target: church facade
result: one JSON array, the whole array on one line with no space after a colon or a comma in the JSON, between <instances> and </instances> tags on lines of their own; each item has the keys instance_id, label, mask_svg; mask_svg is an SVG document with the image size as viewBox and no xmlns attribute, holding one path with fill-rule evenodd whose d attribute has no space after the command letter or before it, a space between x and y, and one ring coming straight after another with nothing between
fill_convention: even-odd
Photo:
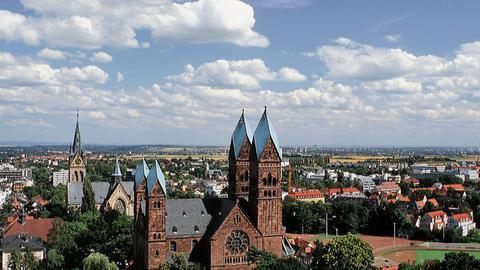
<instances>
[{"instance_id":1,"label":"church facade","mask_svg":"<svg viewBox=\"0 0 480 270\"><path fill-rule=\"evenodd\" d=\"M229 269L238 270L251 269L255 266L247 262L247 253L252 246L281 256L290 256L294 251L285 239L282 223L281 174L281 165L282 153L276 133L265 108L254 134L250 129L243 112L231 138L229 154L229 180L228 198L190 199L167 199L165 178L157 161L149 168L144 160L135 169L134 204L135 230L135 269L158 269L161 264L170 260L172 253L181 253L187 256L190 261L197 262L212 270Z\"/></svg>"},{"instance_id":2,"label":"church facade","mask_svg":"<svg viewBox=\"0 0 480 270\"><path fill-rule=\"evenodd\" d=\"M115 209L122 213L130 216L134 215L133 203L134 197L134 181L125 181L120 169L120 165L117 158L110 181L100 182L92 182L91 184L94 192L96 205L98 209ZM83 187L84 181L87 176L86 163L87 162L84 149L81 143L80 131L77 111L77 119L73 143L70 147L69 156L69 180L67 184L67 204L75 208L79 208L82 204L83 192Z\"/></svg>"}]
</instances>

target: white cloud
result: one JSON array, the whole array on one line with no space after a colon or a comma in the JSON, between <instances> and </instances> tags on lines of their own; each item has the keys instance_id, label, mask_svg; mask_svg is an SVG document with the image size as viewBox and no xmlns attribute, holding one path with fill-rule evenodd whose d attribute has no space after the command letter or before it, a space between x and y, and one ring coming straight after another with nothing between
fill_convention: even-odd
<instances>
[{"instance_id":1,"label":"white cloud","mask_svg":"<svg viewBox=\"0 0 480 270\"><path fill-rule=\"evenodd\" d=\"M63 83L81 83L102 84L106 82L108 78L108 74L101 69L95 66L71 67L53 68L47 64L33 61L29 59L18 58L9 53L0 52L0 85L7 86L19 86L42 85L59 85Z\"/></svg>"},{"instance_id":2,"label":"white cloud","mask_svg":"<svg viewBox=\"0 0 480 270\"><path fill-rule=\"evenodd\" d=\"M56 0L39 1L33 0L21 0L22 5L27 9L33 10L36 15L24 15L0 9L0 38L9 41L21 41L31 45L36 45L43 41L51 46L60 47L99 48L104 46L123 47L148 47L147 42L139 42L136 37L137 31L145 30L151 33L152 37L159 39L164 38L195 43L224 42L246 47L252 46L259 47L266 47L270 44L267 38L253 30L255 22L253 7L238 0L203 0L183 2L179 3L171 0L163 0L159 2L146 0L136 1L133 8L130 1L117 1L113 4L99 1L88 1L74 0L70 1Z\"/></svg>"},{"instance_id":3,"label":"white cloud","mask_svg":"<svg viewBox=\"0 0 480 270\"><path fill-rule=\"evenodd\" d=\"M385 40L389 42L395 43L400 41L402 37L402 35L398 34L390 34L392 35L387 35L385 36Z\"/></svg>"},{"instance_id":4,"label":"white cloud","mask_svg":"<svg viewBox=\"0 0 480 270\"><path fill-rule=\"evenodd\" d=\"M90 61L94 62L105 63L111 62L113 60L112 56L107 53L100 51L101 52L97 52L93 53L92 57L90 57Z\"/></svg>"},{"instance_id":5,"label":"white cloud","mask_svg":"<svg viewBox=\"0 0 480 270\"><path fill-rule=\"evenodd\" d=\"M116 75L117 82L120 82L124 80L124 77L122 73L118 72L117 73L117 77Z\"/></svg>"},{"instance_id":6,"label":"white cloud","mask_svg":"<svg viewBox=\"0 0 480 270\"><path fill-rule=\"evenodd\" d=\"M386 79L410 74L423 75L428 75L440 72L445 69L445 61L440 57L431 55L417 56L401 49L391 48L378 48L368 45L358 43L346 38L341 38L336 40L335 45L326 45L322 46L317 49L317 55L326 65L329 71L327 75L337 78L363 79L367 80L372 79Z\"/></svg>"},{"instance_id":7,"label":"white cloud","mask_svg":"<svg viewBox=\"0 0 480 270\"><path fill-rule=\"evenodd\" d=\"M43 49L37 53L37 56L43 58L57 60L65 59L67 57L65 52L58 50L51 49L47 48L45 48Z\"/></svg>"},{"instance_id":8,"label":"white cloud","mask_svg":"<svg viewBox=\"0 0 480 270\"><path fill-rule=\"evenodd\" d=\"M167 77L168 80L175 81L187 85L215 85L228 87L251 88L260 88L260 81L277 81L297 82L306 80L306 77L298 71L292 68L284 67L277 72L270 70L261 59L251 59L249 60L240 60L236 61L218 60L203 64L196 68L191 65L186 65L184 73L177 75Z\"/></svg>"},{"instance_id":9,"label":"white cloud","mask_svg":"<svg viewBox=\"0 0 480 270\"><path fill-rule=\"evenodd\" d=\"M204 143L227 144L241 108L245 108L253 129L264 105L269 107L277 132L281 134L282 143L305 143L390 144L401 143L428 144L446 142L450 144L476 142L476 138L466 142L463 138L480 127L479 117L480 87L478 76L480 72L480 43L475 42L462 45L448 57L412 54L400 48L390 49L363 44L345 38L333 43L328 50L322 50L330 57L326 67L326 72L309 85L295 88L267 89L261 83L267 81L300 81L304 77L287 68L270 68L260 59L232 61L219 60L195 66L188 65L184 72L147 87L136 87L128 89L103 89L101 84L109 78L99 67L87 66L55 68L28 58L5 53L0 53L0 119L10 127L33 120L40 125L58 129L59 118L66 121L65 115L78 106L84 111L90 128L94 127L95 135L91 140L104 137L107 143L115 138L131 143ZM400 61L399 70L393 72L394 62L381 63L392 57ZM341 73L338 66L355 66ZM388 67L392 71L384 72L382 66ZM337 51L342 52L334 57L330 54ZM126 121L131 128L124 130ZM6 136L2 131L0 139Z\"/></svg>"},{"instance_id":10,"label":"white cloud","mask_svg":"<svg viewBox=\"0 0 480 270\"><path fill-rule=\"evenodd\" d=\"M302 74L297 70L292 68L286 67L282 67L278 72L278 78L290 82L299 82L304 81L306 80L306 76Z\"/></svg>"}]
</instances>

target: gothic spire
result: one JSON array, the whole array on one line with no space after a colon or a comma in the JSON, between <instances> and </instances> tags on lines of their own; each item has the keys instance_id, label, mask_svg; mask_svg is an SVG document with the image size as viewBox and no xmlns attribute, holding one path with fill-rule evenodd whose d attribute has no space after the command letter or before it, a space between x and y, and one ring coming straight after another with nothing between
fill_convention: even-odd
<instances>
[{"instance_id":1,"label":"gothic spire","mask_svg":"<svg viewBox=\"0 0 480 270\"><path fill-rule=\"evenodd\" d=\"M254 133L254 137L253 141L254 141L257 158L259 158L263 151L270 137L280 158L282 158L282 151L279 144L277 135L270 119L267 113L267 109L265 105L265 110L260 120Z\"/></svg>"},{"instance_id":2,"label":"gothic spire","mask_svg":"<svg viewBox=\"0 0 480 270\"><path fill-rule=\"evenodd\" d=\"M118 158L116 158L114 170L112 174L112 176L117 182L121 181L122 175L120 168L119 162Z\"/></svg>"},{"instance_id":3,"label":"gothic spire","mask_svg":"<svg viewBox=\"0 0 480 270\"><path fill-rule=\"evenodd\" d=\"M76 113L77 118L75 131L73 143L71 146L70 151L70 155L73 155L71 156L78 154L82 156L83 156L84 152L81 143L81 139L79 125L79 112L77 107L77 115Z\"/></svg>"},{"instance_id":4,"label":"gothic spire","mask_svg":"<svg viewBox=\"0 0 480 270\"><path fill-rule=\"evenodd\" d=\"M249 143L252 143L252 132L249 125L245 118L244 111L242 108L242 113L237 125L232 135L231 141L236 159L239 156L241 148L242 147L245 140L245 138L247 138Z\"/></svg>"}]
</instances>

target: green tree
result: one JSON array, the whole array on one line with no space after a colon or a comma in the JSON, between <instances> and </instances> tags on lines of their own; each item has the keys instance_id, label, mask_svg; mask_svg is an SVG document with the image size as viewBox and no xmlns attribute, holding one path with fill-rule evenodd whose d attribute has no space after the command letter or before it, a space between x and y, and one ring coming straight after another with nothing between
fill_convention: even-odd
<instances>
[{"instance_id":1,"label":"green tree","mask_svg":"<svg viewBox=\"0 0 480 270\"><path fill-rule=\"evenodd\" d=\"M23 256L19 250L14 250L11 254L8 263L8 268L14 270L21 270L22 268L22 266Z\"/></svg>"},{"instance_id":2,"label":"green tree","mask_svg":"<svg viewBox=\"0 0 480 270\"><path fill-rule=\"evenodd\" d=\"M442 270L463 270L476 269L480 269L480 260L476 259L475 257L464 252L450 252L446 254L445 255L445 256L442 264L443 268Z\"/></svg>"},{"instance_id":3,"label":"green tree","mask_svg":"<svg viewBox=\"0 0 480 270\"><path fill-rule=\"evenodd\" d=\"M350 270L369 269L373 261L373 250L366 242L349 233L345 236L337 237L332 240L325 245L319 245L316 252L314 252L313 262L311 266L312 269L333 270Z\"/></svg>"},{"instance_id":4,"label":"green tree","mask_svg":"<svg viewBox=\"0 0 480 270\"><path fill-rule=\"evenodd\" d=\"M64 265L65 260L62 254L58 253L58 251L54 249L50 249L47 253L46 259L45 257L40 264L39 269L46 270L51 270L62 269Z\"/></svg>"},{"instance_id":5,"label":"green tree","mask_svg":"<svg viewBox=\"0 0 480 270\"><path fill-rule=\"evenodd\" d=\"M298 261L293 258L282 259L278 257L271 253L265 251L259 250L254 247L252 247L247 254L247 258L249 262L255 262L256 264L255 270L303 270L302 265Z\"/></svg>"},{"instance_id":6,"label":"green tree","mask_svg":"<svg viewBox=\"0 0 480 270\"><path fill-rule=\"evenodd\" d=\"M349 201L342 201L336 202L333 206L333 215L336 217L333 221L334 224L339 230L342 234L349 232L352 233L356 233L366 228L368 224L369 210L364 206L355 202Z\"/></svg>"},{"instance_id":7,"label":"green tree","mask_svg":"<svg viewBox=\"0 0 480 270\"><path fill-rule=\"evenodd\" d=\"M83 195L81 209L82 213L91 212L96 212L97 210L96 206L94 193L93 190L89 177L85 177L85 179L83 185L83 191L84 197Z\"/></svg>"},{"instance_id":8,"label":"green tree","mask_svg":"<svg viewBox=\"0 0 480 270\"><path fill-rule=\"evenodd\" d=\"M104 254L108 256L111 260L115 261L119 266L126 267L125 262L133 258L134 234L134 222L133 218L122 214L115 210L110 210L104 213L105 222L106 222L108 230L106 230L106 241L103 247Z\"/></svg>"},{"instance_id":9,"label":"green tree","mask_svg":"<svg viewBox=\"0 0 480 270\"><path fill-rule=\"evenodd\" d=\"M112 262L110 262L108 257L100 253L91 253L90 255L83 260L83 269L86 270L118 270L118 267Z\"/></svg>"},{"instance_id":10,"label":"green tree","mask_svg":"<svg viewBox=\"0 0 480 270\"><path fill-rule=\"evenodd\" d=\"M187 258L183 255L178 253L174 253L173 255L172 253L172 260L171 262L167 262L163 264L158 268L161 270L200 270L201 268L197 265L193 264L189 264Z\"/></svg>"}]
</instances>

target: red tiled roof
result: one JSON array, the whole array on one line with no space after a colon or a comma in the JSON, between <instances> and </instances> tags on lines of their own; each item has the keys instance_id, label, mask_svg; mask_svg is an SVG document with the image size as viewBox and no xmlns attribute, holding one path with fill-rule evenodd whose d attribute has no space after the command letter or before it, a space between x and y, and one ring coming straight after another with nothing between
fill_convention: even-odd
<instances>
[{"instance_id":1,"label":"red tiled roof","mask_svg":"<svg viewBox=\"0 0 480 270\"><path fill-rule=\"evenodd\" d=\"M430 202L434 207L438 207L439 205L439 204L436 199L432 198L430 199L428 199L427 202Z\"/></svg>"},{"instance_id":2,"label":"red tiled roof","mask_svg":"<svg viewBox=\"0 0 480 270\"><path fill-rule=\"evenodd\" d=\"M289 192L288 195L289 197L298 198L307 198L305 197L312 198L312 197L319 198L324 197L324 195L321 191L317 190L306 190L308 191L303 191Z\"/></svg>"},{"instance_id":3,"label":"red tiled roof","mask_svg":"<svg viewBox=\"0 0 480 270\"><path fill-rule=\"evenodd\" d=\"M345 193L354 193L361 192L355 187L345 187L347 188L342 188L342 192Z\"/></svg>"},{"instance_id":4,"label":"red tiled roof","mask_svg":"<svg viewBox=\"0 0 480 270\"><path fill-rule=\"evenodd\" d=\"M434 188L430 187L427 187L423 188L412 188L409 190L413 193L416 193L414 192L419 191L428 190L433 192L434 190Z\"/></svg>"},{"instance_id":5,"label":"red tiled roof","mask_svg":"<svg viewBox=\"0 0 480 270\"><path fill-rule=\"evenodd\" d=\"M463 221L468 220L466 221L470 221L472 220L471 216L467 213L460 213L458 214L454 214L453 217L457 222Z\"/></svg>"},{"instance_id":6,"label":"red tiled roof","mask_svg":"<svg viewBox=\"0 0 480 270\"><path fill-rule=\"evenodd\" d=\"M420 181L418 179L414 178L406 178L408 179L403 179L402 182L412 184L419 184Z\"/></svg>"},{"instance_id":7,"label":"red tiled roof","mask_svg":"<svg viewBox=\"0 0 480 270\"><path fill-rule=\"evenodd\" d=\"M53 227L54 218L40 219L30 219L26 218L28 219L22 224L19 222L14 222L4 233L4 237L8 236L17 235L21 233L25 233L33 236L41 238L46 243L48 234Z\"/></svg>"},{"instance_id":8,"label":"red tiled roof","mask_svg":"<svg viewBox=\"0 0 480 270\"><path fill-rule=\"evenodd\" d=\"M440 211L434 211L426 213L426 215L428 215L433 218L438 217L442 217L446 215L444 211L438 210Z\"/></svg>"},{"instance_id":9,"label":"red tiled roof","mask_svg":"<svg viewBox=\"0 0 480 270\"><path fill-rule=\"evenodd\" d=\"M463 191L464 191L464 186L461 184L447 184L442 186L442 189L446 190Z\"/></svg>"},{"instance_id":10,"label":"red tiled roof","mask_svg":"<svg viewBox=\"0 0 480 270\"><path fill-rule=\"evenodd\" d=\"M395 189L400 190L400 188L397 183L391 182L384 182L376 187L380 190L386 190Z\"/></svg>"},{"instance_id":11,"label":"red tiled roof","mask_svg":"<svg viewBox=\"0 0 480 270\"><path fill-rule=\"evenodd\" d=\"M410 202L410 198L409 200L408 196L401 196L399 199L400 202Z\"/></svg>"}]
</instances>

